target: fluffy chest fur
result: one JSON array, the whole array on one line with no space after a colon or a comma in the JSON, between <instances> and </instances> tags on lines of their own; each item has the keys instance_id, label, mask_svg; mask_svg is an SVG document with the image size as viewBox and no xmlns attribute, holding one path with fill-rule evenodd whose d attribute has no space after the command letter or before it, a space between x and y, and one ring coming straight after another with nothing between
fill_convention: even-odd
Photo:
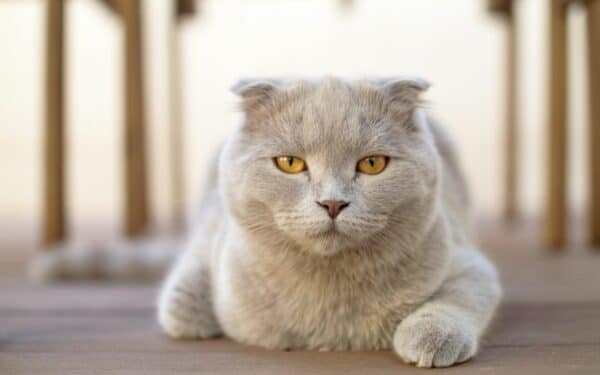
<instances>
[{"instance_id":1,"label":"fluffy chest fur","mask_svg":"<svg viewBox=\"0 0 600 375\"><path fill-rule=\"evenodd\" d=\"M309 255L270 246L259 249L231 223L223 233L222 242L217 245L213 266L213 291L216 315L225 333L230 337L248 344L281 349L293 348L331 350L373 350L390 348L395 327L401 320L418 306L438 288L443 277L447 258L445 248L426 242L420 254L405 254L401 246L390 244L373 244L371 250L351 253L324 261L322 257L313 260ZM441 231L440 225L431 231Z\"/></svg>"}]
</instances>

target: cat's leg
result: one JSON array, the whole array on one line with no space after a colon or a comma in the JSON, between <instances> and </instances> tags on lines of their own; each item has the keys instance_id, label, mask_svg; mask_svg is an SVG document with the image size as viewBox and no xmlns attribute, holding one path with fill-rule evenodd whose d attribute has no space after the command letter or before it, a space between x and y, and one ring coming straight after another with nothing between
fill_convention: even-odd
<instances>
[{"instance_id":1,"label":"cat's leg","mask_svg":"<svg viewBox=\"0 0 600 375\"><path fill-rule=\"evenodd\" d=\"M186 250L170 272L161 290L158 303L158 317L159 323L165 332L172 338L191 339L200 339L220 335L221 329L215 316L212 301L210 263L206 254L199 254L198 249L192 247Z\"/></svg>"},{"instance_id":2,"label":"cat's leg","mask_svg":"<svg viewBox=\"0 0 600 375\"><path fill-rule=\"evenodd\" d=\"M452 261L450 272L448 277L438 292L401 322L396 329L393 344L394 350L404 361L422 367L444 367L463 362L473 357L478 348L478 342L491 319L501 297L501 290L494 267L480 254L474 251L457 250Z\"/></svg>"}]
</instances>

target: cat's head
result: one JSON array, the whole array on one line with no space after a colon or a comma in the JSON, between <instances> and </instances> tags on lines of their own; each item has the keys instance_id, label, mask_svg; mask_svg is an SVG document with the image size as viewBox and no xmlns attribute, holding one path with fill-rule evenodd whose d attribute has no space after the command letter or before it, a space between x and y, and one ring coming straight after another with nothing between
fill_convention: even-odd
<instances>
[{"instance_id":1,"label":"cat's head","mask_svg":"<svg viewBox=\"0 0 600 375\"><path fill-rule=\"evenodd\" d=\"M279 239L282 245L292 243L310 252L327 255L350 249L357 249L373 240L399 240L400 231L412 230L410 223L426 220L431 214L438 195L438 157L425 115L420 108L420 94L429 86L424 80L399 78L350 81L331 77L318 80L286 80L268 79L242 80L232 88L240 96L244 120L225 148L221 160L221 185L225 192L226 204L239 223L249 232L273 240Z\"/></svg>"}]
</instances>

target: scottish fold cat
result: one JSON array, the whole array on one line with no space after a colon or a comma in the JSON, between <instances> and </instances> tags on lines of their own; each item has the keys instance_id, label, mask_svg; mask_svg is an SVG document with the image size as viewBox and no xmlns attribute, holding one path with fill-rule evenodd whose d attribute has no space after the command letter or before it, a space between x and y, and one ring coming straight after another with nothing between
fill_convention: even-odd
<instances>
[{"instance_id":1,"label":"scottish fold cat","mask_svg":"<svg viewBox=\"0 0 600 375\"><path fill-rule=\"evenodd\" d=\"M350 80L328 77L320 79L255 79L239 81L232 89L239 96L243 118L220 152L189 240L171 267L161 289L158 305L158 321L166 333L173 338L200 339L223 335L243 343L274 349L356 350L393 349L403 361L422 367L447 367L474 357L480 340L499 303L501 290L494 266L477 250L472 233L468 194L450 138L422 109L421 95L429 86L424 80L408 78ZM101 276L112 278L153 277L164 272L174 253L163 251L174 244L143 243L113 246L103 251L80 251L74 246L43 256L34 263L33 272L37 278Z\"/></svg>"},{"instance_id":2,"label":"scottish fold cat","mask_svg":"<svg viewBox=\"0 0 600 375\"><path fill-rule=\"evenodd\" d=\"M240 97L244 119L224 146L217 166L218 178L204 200L201 226L166 278L159 300L159 322L167 334L175 338L204 338L223 334L240 342L275 349L360 350L393 349L403 360L421 367L443 367L466 361L476 353L479 341L497 307L501 292L494 266L476 250L471 232L468 196L450 140L420 107L420 95L429 85L422 80L401 78L353 81L330 77L318 80L257 79L240 81L232 90Z\"/></svg>"}]
</instances>

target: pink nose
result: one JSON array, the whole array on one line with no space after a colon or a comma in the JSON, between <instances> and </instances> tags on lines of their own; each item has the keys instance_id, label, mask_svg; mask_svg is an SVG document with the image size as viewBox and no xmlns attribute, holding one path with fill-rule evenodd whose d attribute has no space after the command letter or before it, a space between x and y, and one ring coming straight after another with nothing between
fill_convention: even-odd
<instances>
[{"instance_id":1,"label":"pink nose","mask_svg":"<svg viewBox=\"0 0 600 375\"><path fill-rule=\"evenodd\" d=\"M324 200L316 203L328 211L328 215L333 219L335 219L343 209L347 207L350 203L345 201L337 200Z\"/></svg>"}]
</instances>

